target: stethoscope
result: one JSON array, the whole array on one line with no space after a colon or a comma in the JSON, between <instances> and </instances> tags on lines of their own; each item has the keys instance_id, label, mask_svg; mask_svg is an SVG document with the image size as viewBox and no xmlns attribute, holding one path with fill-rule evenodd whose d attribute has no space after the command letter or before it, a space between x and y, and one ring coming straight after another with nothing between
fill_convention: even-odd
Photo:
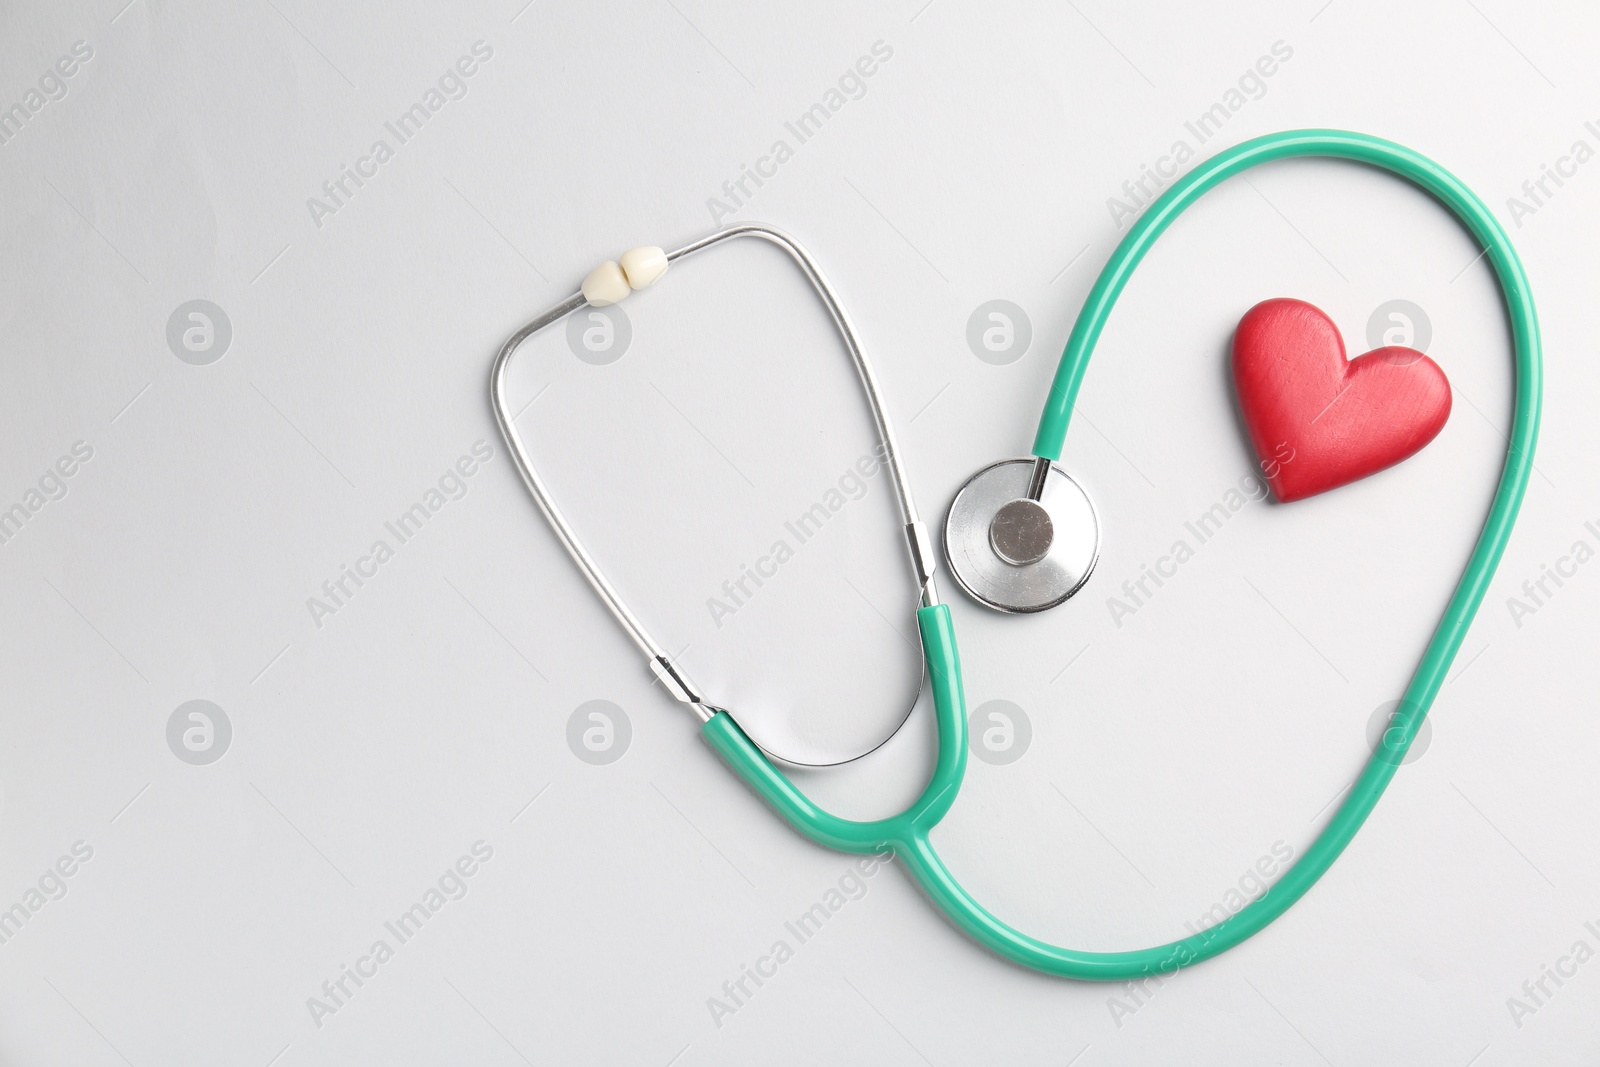
<instances>
[{"instance_id":1,"label":"stethoscope","mask_svg":"<svg viewBox=\"0 0 1600 1067\"><path fill-rule=\"evenodd\" d=\"M1069 337L1028 458L1003 460L976 473L957 494L944 525L945 556L958 583L977 601L1004 612L1033 613L1064 603L1087 581L1098 553L1099 523L1087 493L1056 465L1091 354L1121 291L1140 261L1178 215L1219 182L1259 163L1294 157L1328 157L1360 161L1390 171L1421 187L1454 214L1479 241L1499 281L1512 328L1515 368L1514 414L1503 471L1479 539L1384 736L1329 823L1293 865L1261 895L1218 924L1170 943L1131 951L1091 952L1051 945L1012 928L972 898L933 848L928 835L955 803L968 754L964 691L950 612L936 595L934 549L912 501L898 445L853 324L815 262L795 240L774 228L748 223L719 231L672 252L642 247L594 270L576 293L514 333L500 349L491 374L491 406L521 477L575 564L640 649L660 684L697 714L704 738L729 766L806 838L847 853L892 853L959 927L999 955L1042 972L1080 979L1119 980L1172 971L1236 947L1285 912L1330 868L1372 811L1409 749L1479 606L1510 535L1531 471L1541 403L1541 354L1537 319L1524 270L1503 228L1476 195L1442 167L1408 148L1363 134L1310 129L1273 134L1242 143L1198 164L1151 205L1117 247L1090 292ZM916 614L935 710L939 752L928 785L899 815L871 821L846 820L819 808L786 777L727 711L709 702L610 585L535 470L506 403L507 363L522 341L581 307L613 303L654 282L677 260L742 237L765 240L786 252L809 280L838 329L865 391L904 524L909 561L922 598Z\"/></svg>"}]
</instances>

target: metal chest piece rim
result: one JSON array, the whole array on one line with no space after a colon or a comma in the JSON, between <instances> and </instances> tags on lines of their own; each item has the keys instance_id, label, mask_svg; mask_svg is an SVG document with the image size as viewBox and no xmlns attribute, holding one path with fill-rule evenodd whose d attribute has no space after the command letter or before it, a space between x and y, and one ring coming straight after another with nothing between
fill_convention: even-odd
<instances>
[{"instance_id":1,"label":"metal chest piece rim","mask_svg":"<svg viewBox=\"0 0 1600 1067\"><path fill-rule=\"evenodd\" d=\"M1099 518L1090 497L1080 484L1059 467L1044 459L1034 457L1002 460L980 470L968 479L951 502L944 527L945 550L952 574L965 593L984 606L1010 614L1040 613L1067 601L1083 587L1097 564L1100 535Z\"/></svg>"}]
</instances>

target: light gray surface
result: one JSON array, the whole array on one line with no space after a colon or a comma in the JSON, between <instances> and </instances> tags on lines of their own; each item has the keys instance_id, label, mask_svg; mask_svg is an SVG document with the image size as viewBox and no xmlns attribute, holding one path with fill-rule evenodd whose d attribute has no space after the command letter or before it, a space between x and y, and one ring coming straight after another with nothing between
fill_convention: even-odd
<instances>
[{"instance_id":1,"label":"light gray surface","mask_svg":"<svg viewBox=\"0 0 1600 1067\"><path fill-rule=\"evenodd\" d=\"M10 507L80 440L92 454L1 548L0 908L62 885L0 949L0 1061L19 1064L766 1063L1573 1063L1600 1044L1600 963L1585 962L1537 1005L1524 988L1582 943L1600 950L1594 567L1586 562L1534 612L1515 618L1507 602L1580 543L1597 548L1594 262L1600 163L1587 161L1535 205L1521 189L1598 130L1600 17L1581 5L1335 1L1229 7L930 3L720 6L698 2L323 6L294 0L213 5L118 1L10 10L0 24L0 106L19 100L80 40L94 53L0 150L4 219L0 505ZM849 860L800 842L720 768L568 565L507 464L485 404L485 373L499 339L630 245L679 243L713 227L712 197L785 141L784 162L730 217L783 225L811 248L855 316L897 419L921 510L932 524L973 469L1027 449L1056 352L1120 228L1108 200L1157 161L1279 41L1288 52L1201 151L1273 129L1324 124L1389 136L1435 157L1477 189L1511 228L1536 289L1549 356L1545 432L1522 520L1417 758L1327 880L1248 946L1145 992L1051 981L1000 962L956 934L894 869L853 876ZM1091 369L1063 465L1092 493L1105 527L1098 572L1069 606L1039 618L1004 618L973 606L946 580L980 733L1031 739L1027 752L978 760L938 839L952 867L994 911L1040 936L1095 949L1167 941L1311 837L1367 752L1369 723L1399 691L1466 554L1498 473L1510 395L1508 336L1489 274L1466 235L1413 190L1352 166L1302 162L1231 181L1183 219L1129 287ZM909 589L880 479L719 630L704 602L871 447L868 420L805 292L774 260L731 252L688 265L628 303L630 351L596 367L554 336L522 368L528 433L611 570L719 699L801 732L829 694L889 718L914 670ZM1223 362L1232 324L1270 296L1302 297L1326 309L1358 352L1377 309L1398 298L1423 308L1457 403L1441 438L1403 467L1292 508L1245 502L1153 598L1116 618L1107 603L1251 471ZM804 781L838 811L885 812L916 791L931 751L921 710L890 746L858 766ZM839 910L731 1015L708 1004L789 934L784 923L832 898ZM169 319L194 299L223 308L232 339L214 363L169 348ZM1029 316L1030 347L1011 362L968 347L970 317L1000 299ZM492 53L406 144L385 130L480 41ZM878 43L891 54L804 144L787 128ZM319 627L306 603L382 537L394 555ZM394 153L336 212L316 218L306 202L384 138ZM232 734L222 758L198 765L182 739L194 700L222 708ZM307 1005L382 938L394 954L331 1016ZM620 719L630 724L621 759L580 759L567 740ZM451 898L405 944L386 929L442 879ZM385 528L442 482L436 513L403 545ZM459 482L448 474L482 440L495 452Z\"/></svg>"}]
</instances>

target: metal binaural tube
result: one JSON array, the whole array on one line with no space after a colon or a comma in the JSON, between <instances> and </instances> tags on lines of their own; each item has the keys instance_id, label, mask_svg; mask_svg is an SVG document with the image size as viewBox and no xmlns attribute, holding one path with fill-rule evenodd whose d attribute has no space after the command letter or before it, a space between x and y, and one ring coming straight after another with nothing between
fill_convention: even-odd
<instances>
[{"instance_id":1,"label":"metal binaural tube","mask_svg":"<svg viewBox=\"0 0 1600 1067\"><path fill-rule=\"evenodd\" d=\"M515 423L504 392L510 358L526 339L591 302L579 291L517 330L502 344L491 370L490 401L496 420L524 484L578 569L647 659L653 675L677 700L690 705L702 722L709 721L720 709L708 704L702 692L645 627L608 580L540 478ZM864 392L891 479L906 538L906 549L923 608L939 604L933 577L937 557L913 502L894 430L884 408L879 384L863 351L855 327L817 265L797 242L779 229L748 222L710 234L665 255L668 264L729 240L747 236L762 239L783 249L799 267L829 313L844 342ZM899 724L911 714L909 705Z\"/></svg>"}]
</instances>

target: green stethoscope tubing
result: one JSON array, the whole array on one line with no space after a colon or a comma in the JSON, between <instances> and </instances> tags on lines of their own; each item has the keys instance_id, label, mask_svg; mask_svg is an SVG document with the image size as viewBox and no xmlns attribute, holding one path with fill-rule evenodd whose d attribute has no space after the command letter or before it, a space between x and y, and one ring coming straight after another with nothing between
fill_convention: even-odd
<instances>
[{"instance_id":1,"label":"green stethoscope tubing","mask_svg":"<svg viewBox=\"0 0 1600 1067\"><path fill-rule=\"evenodd\" d=\"M1087 980L1121 980L1171 971L1219 954L1251 937L1285 912L1330 868L1372 812L1417 734L1483 597L1507 542L1529 479L1540 417L1541 361L1538 321L1524 270L1503 228L1475 193L1436 163L1399 144L1347 131L1307 130L1267 135L1235 146L1203 162L1168 188L1126 235L1099 276L1069 337L1035 440L1035 454L1053 461L1060 456L1073 405L1097 339L1134 269L1171 222L1200 196L1227 178L1263 162L1298 157L1332 157L1368 163L1399 175L1426 190L1461 220L1484 248L1501 286L1512 328L1515 368L1514 415L1503 472L1479 539L1407 689L1390 728L1325 829L1269 890L1227 919L1199 933L1162 945L1132 951L1090 952L1056 946L1024 934L992 914L968 894L934 850L928 835L952 806L963 778L968 754L964 696L950 613L943 604L917 611L935 705L939 752L933 774L919 798L900 815L872 821L850 821L821 810L776 769L724 711L703 725L703 735L728 764L805 837L849 854L892 851L957 926L999 955L1048 974Z\"/></svg>"}]
</instances>

